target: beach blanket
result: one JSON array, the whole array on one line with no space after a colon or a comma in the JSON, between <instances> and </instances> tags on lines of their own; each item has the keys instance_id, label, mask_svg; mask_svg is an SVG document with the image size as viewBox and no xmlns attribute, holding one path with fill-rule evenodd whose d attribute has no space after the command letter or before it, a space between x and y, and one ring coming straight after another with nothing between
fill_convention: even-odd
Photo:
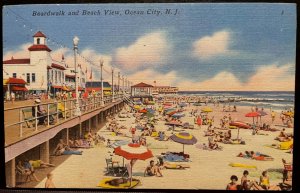
<instances>
[{"instance_id":1,"label":"beach blanket","mask_svg":"<svg viewBox=\"0 0 300 193\"><path fill-rule=\"evenodd\" d=\"M168 146L164 144L154 144L148 143L147 146L149 149L168 149Z\"/></svg>"},{"instance_id":2,"label":"beach blanket","mask_svg":"<svg viewBox=\"0 0 300 193\"><path fill-rule=\"evenodd\" d=\"M293 145L293 140L285 142L282 142L278 144L266 145L264 146L269 147L282 150L287 150L291 149L291 148Z\"/></svg>"},{"instance_id":3,"label":"beach blanket","mask_svg":"<svg viewBox=\"0 0 300 193\"><path fill-rule=\"evenodd\" d=\"M250 168L253 168L257 169L258 168L254 165L251 165L239 163L230 163L229 166L234 167Z\"/></svg>"},{"instance_id":4,"label":"beach blanket","mask_svg":"<svg viewBox=\"0 0 300 193\"><path fill-rule=\"evenodd\" d=\"M111 184L107 183L115 178L105 178L101 180L97 186L100 187L110 189L131 189L138 185L139 183L140 185L140 180L136 179L133 178L131 183L131 187L129 180L127 183L121 184L120 184L117 186L109 185Z\"/></svg>"},{"instance_id":5,"label":"beach blanket","mask_svg":"<svg viewBox=\"0 0 300 193\"><path fill-rule=\"evenodd\" d=\"M190 159L186 158L182 155L177 154L169 152L166 153L162 156L164 160L171 162L188 162L189 160Z\"/></svg>"}]
</instances>

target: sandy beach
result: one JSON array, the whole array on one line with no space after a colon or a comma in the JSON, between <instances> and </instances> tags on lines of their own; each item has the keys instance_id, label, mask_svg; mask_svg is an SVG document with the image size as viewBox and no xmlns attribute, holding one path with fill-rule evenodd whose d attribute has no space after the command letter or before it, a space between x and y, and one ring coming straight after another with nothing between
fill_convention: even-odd
<instances>
[{"instance_id":1,"label":"sandy beach","mask_svg":"<svg viewBox=\"0 0 300 193\"><path fill-rule=\"evenodd\" d=\"M280 142L273 140L280 132L260 131L260 132L268 135L252 135L252 130L240 129L240 136L246 143L246 145L237 145L218 143L223 147L223 151L210 151L196 148L196 145L185 145L185 153L190 154L190 162L181 162L190 165L189 169L182 170L162 169L163 177L144 177L143 173L150 160L158 161L156 157L163 152L171 151L182 152L182 144L171 141L159 141L147 135L147 144L153 153L154 157L144 161L138 160L133 169L133 177L139 179L142 183L135 188L144 189L225 189L226 185L230 182L230 175L237 175L240 179L244 170L248 170L250 174L249 179L258 181L262 171L270 169L283 169L282 158L286 159L288 162L292 162L292 155L285 150L280 150L264 146ZM54 177L53 181L57 188L96 188L101 179L105 178L106 165L105 158L109 158L113 149L102 145L87 149L81 149L84 154L80 156L74 155L70 156L52 171ZM275 161L260 161L237 157L237 153L247 151L258 151L273 157ZM206 136L204 138L204 132L208 126L204 125L199 128L195 124L195 129L183 129L179 127L175 129L175 133L178 131L185 131L195 136L200 144L209 142ZM237 106L237 112L230 112L232 119L252 123L252 118L243 116L251 111L251 107L241 107ZM229 116L229 112L223 112L222 106L216 107L209 103L209 105L213 110L208 116L214 116L215 121L213 125L218 127L220 119L225 115ZM116 140L114 139L131 140L129 137L112 136L111 132L104 127L97 132L107 139ZM196 107L191 105L185 108L185 117L180 119L184 122L194 123L194 118L188 113L192 108L200 110L203 106ZM170 136L172 131L167 131L167 126L164 121L158 121L154 128L158 131L166 131L167 136ZM257 169L252 168L230 167L229 163L240 163L244 164L255 165ZM129 127L134 121L133 117L117 121L122 125ZM282 125L279 114L277 114L275 121L270 127L281 129L283 128L277 125ZM282 182L281 177L271 177L271 184L276 184ZM271 115L263 116L261 120L265 123L271 124ZM113 154L113 159L119 161L121 166L123 158ZM46 178L34 187L43 188ZM237 129L232 129L232 138L237 137ZM285 130L289 133L293 132L292 127ZM122 132L129 134L129 130L122 130ZM137 131L138 136L141 131ZM53 158L54 163L57 158ZM125 159L125 163L130 162Z\"/></svg>"}]
</instances>

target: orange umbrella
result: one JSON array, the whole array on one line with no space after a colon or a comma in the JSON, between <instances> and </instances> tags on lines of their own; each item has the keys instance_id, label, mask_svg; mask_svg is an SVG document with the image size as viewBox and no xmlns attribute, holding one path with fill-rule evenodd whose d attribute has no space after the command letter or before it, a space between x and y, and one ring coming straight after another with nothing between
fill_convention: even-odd
<instances>
[{"instance_id":1,"label":"orange umbrella","mask_svg":"<svg viewBox=\"0 0 300 193\"><path fill-rule=\"evenodd\" d=\"M256 117L260 116L260 113L256 112L252 112L248 113L244 116L247 117L253 117L253 125L254 123L254 117Z\"/></svg>"}]
</instances>

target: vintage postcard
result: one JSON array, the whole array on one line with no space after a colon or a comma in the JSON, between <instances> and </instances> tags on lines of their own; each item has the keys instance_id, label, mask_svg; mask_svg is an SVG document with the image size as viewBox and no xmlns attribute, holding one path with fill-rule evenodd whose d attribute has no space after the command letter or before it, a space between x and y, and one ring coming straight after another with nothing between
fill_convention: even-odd
<instances>
[{"instance_id":1,"label":"vintage postcard","mask_svg":"<svg viewBox=\"0 0 300 193\"><path fill-rule=\"evenodd\" d=\"M278 3L173 3L169 4L78 4L8 5L3 7L3 80L6 187L11 188L81 188L104 189L191 189L240 190L292 190L294 121L296 36L296 4Z\"/></svg>"}]
</instances>

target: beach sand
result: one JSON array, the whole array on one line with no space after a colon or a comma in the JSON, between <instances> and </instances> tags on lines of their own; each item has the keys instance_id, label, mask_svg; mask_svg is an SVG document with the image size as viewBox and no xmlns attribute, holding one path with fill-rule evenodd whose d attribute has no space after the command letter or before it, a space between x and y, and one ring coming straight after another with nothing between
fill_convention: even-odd
<instances>
[{"instance_id":1,"label":"beach sand","mask_svg":"<svg viewBox=\"0 0 300 193\"><path fill-rule=\"evenodd\" d=\"M280 142L273 140L280 132L259 131L269 135L252 135L252 130L240 129L240 136L246 143L246 145L235 145L219 143L223 147L223 151L210 151L199 149L194 145L185 145L185 152L190 155L190 162L180 162L191 166L189 169L182 170L162 169L163 177L144 177L143 174L146 167L151 159L157 161L156 156L145 161L138 160L133 168L133 177L141 180L141 184L135 187L141 189L225 189L226 185L230 182L230 175L237 175L240 181L242 174L245 169L249 171L249 178L258 181L262 171L269 169L283 169L282 158L290 162L292 161L292 155L285 150L280 150L264 146ZM105 158L109 158L113 149L108 148L103 145L88 149L83 149L83 156L74 155L70 156L52 171L54 177L53 181L57 188L96 188L101 179L105 178L106 164ZM158 141L151 137L147 137L147 144L151 144L150 148L155 156L159 155L163 152L172 151L180 152L183 148L181 144L171 141ZM239 152L248 151L258 151L273 157L275 161L260 161L236 157ZM232 119L252 123L252 118L245 117L244 115L251 111L251 107L241 107L237 106L237 112L230 112ZM204 137L204 131L208 127L205 125L199 128L195 125L195 129L189 129L185 130L193 135L198 139L198 143L208 143L207 137ZM219 127L220 118L225 115L229 115L228 111L224 113L222 107L214 107L211 103L209 105L214 111L209 113L209 117L214 116L215 121L213 126ZM120 139L131 140L130 138L122 137L115 137L103 127L98 133L108 139ZM189 106L185 112L186 116L181 119L184 122L194 123L194 118L187 113L193 108L200 110L203 106L197 107ZM168 131L164 121L159 121L155 128L159 131L166 131L167 136L171 135L172 131ZM255 165L258 169L234 167L229 166L230 163L240 163L244 164ZM134 117L123 119L119 123L128 127L134 122ZM279 114L276 115L275 123L270 127L283 128L275 125L282 125ZM269 115L262 117L263 122L270 124L271 120L270 112L266 111ZM283 181L281 178L271 178L271 184L276 184ZM37 188L43 188L46 180L45 177L41 182L36 185ZM114 154L113 159L119 161L121 166L123 158ZM232 138L236 138L237 134L237 129L232 129ZM160 147L168 146L168 149L152 149L151 146ZM288 128L286 130L289 134L294 130ZM129 130L122 130L123 131L129 135ZM183 130L182 128L176 128L176 131ZM140 134L139 130L136 134ZM127 159L124 163L128 163Z\"/></svg>"}]
</instances>

